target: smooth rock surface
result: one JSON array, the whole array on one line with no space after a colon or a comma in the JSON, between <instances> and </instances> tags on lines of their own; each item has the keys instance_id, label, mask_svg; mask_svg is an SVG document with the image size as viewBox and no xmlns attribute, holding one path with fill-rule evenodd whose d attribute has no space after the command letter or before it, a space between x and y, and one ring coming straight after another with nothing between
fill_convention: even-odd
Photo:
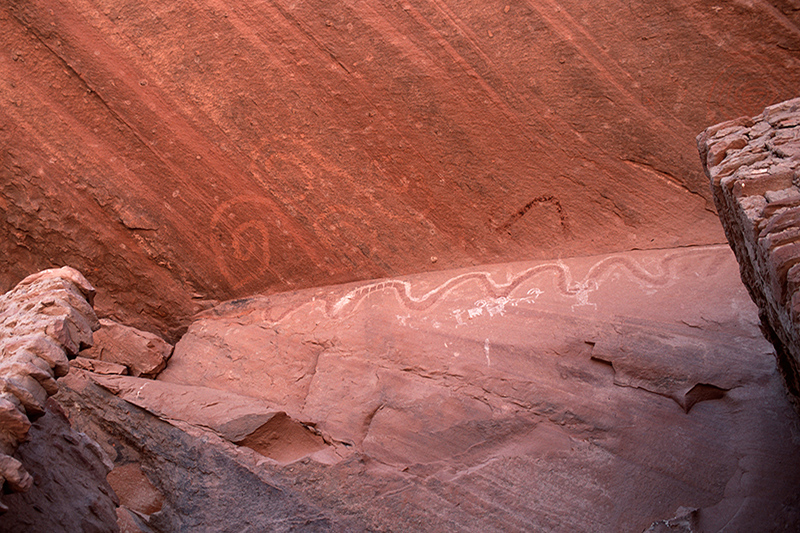
<instances>
[{"instance_id":1,"label":"smooth rock surface","mask_svg":"<svg viewBox=\"0 0 800 533\"><path fill-rule=\"evenodd\" d=\"M99 290L97 307L101 315L176 340L192 315L212 302L259 293L498 262L724 242L692 142L696 132L725 119L758 112L765 106L794 96L800 83L800 35L796 5L786 0L719 2L635 0L505 2L430 0L372 2L201 0L119 2L108 0L10 0L0 14L0 290L6 290L30 272L65 263L78 267Z\"/></svg>"},{"instance_id":2,"label":"smooth rock surface","mask_svg":"<svg viewBox=\"0 0 800 533\"><path fill-rule=\"evenodd\" d=\"M706 531L792 531L800 527L797 482L800 477L800 421L791 407L775 365L771 346L760 334L756 309L738 279L737 263L726 245L490 266L236 300L207 311L192 324L158 380L179 399L187 388L207 387L248 397L316 428L336 451L325 463L308 458L281 467L238 451L239 462L256 472L275 472L333 515L357 516L359 523L378 530L519 531L657 531L677 526ZM203 409L183 409L184 429L202 426Z\"/></svg>"},{"instance_id":3,"label":"smooth rock surface","mask_svg":"<svg viewBox=\"0 0 800 533\"><path fill-rule=\"evenodd\" d=\"M713 126L698 136L698 146L705 171L711 181L715 201L728 239L740 264L741 277L758 306L766 336L775 345L780 370L800 412L800 265L800 118L800 97L767 108L758 116L741 118Z\"/></svg>"}]
</instances>

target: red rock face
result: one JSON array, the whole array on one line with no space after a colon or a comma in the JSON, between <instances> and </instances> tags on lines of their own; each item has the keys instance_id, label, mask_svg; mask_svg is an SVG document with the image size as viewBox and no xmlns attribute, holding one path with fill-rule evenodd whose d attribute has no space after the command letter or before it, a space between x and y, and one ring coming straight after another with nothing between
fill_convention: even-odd
<instances>
[{"instance_id":1,"label":"red rock face","mask_svg":"<svg viewBox=\"0 0 800 533\"><path fill-rule=\"evenodd\" d=\"M706 126L792 96L799 84L797 16L788 3L604 2L505 2L421 0L379 3L191 0L176 3L32 0L14 3L0 15L0 204L0 290L35 270L65 263L79 268L99 288L98 310L125 323L174 335L203 301L277 290L493 262L723 241L690 139Z\"/></svg>"}]
</instances>

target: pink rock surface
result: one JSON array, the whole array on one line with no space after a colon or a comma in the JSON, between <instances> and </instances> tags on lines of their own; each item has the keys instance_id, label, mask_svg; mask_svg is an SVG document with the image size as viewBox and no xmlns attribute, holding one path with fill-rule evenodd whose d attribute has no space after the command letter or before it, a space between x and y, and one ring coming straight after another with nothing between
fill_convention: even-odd
<instances>
[{"instance_id":1,"label":"pink rock surface","mask_svg":"<svg viewBox=\"0 0 800 533\"><path fill-rule=\"evenodd\" d=\"M796 481L800 476L797 419L783 390L769 343L760 335L756 310L738 279L736 262L727 246L629 253L545 262L509 264L318 289L232 301L204 313L189 327L158 383L212 388L250 397L312 423L335 444L365 461L356 481L349 481L344 502L327 492L354 467L346 454L336 465L300 468L317 480L306 488L341 511L366 513L386 529L410 527L418 520L429 526L481 531L507 527L515 530L642 531L655 522L681 521L678 508L697 509L700 530L761 528L797 519Z\"/></svg>"},{"instance_id":2,"label":"pink rock surface","mask_svg":"<svg viewBox=\"0 0 800 533\"><path fill-rule=\"evenodd\" d=\"M162 419L171 422L184 422L199 427L209 429L229 441L252 449L263 455L281 463L291 462L329 448L322 436L305 425L282 412L276 412L268 402L251 397L204 387L182 385L131 377L109 377L91 376L92 380L121 398L148 411Z\"/></svg>"},{"instance_id":3,"label":"pink rock surface","mask_svg":"<svg viewBox=\"0 0 800 533\"><path fill-rule=\"evenodd\" d=\"M94 345L90 348L81 352L82 357L125 366L131 375L152 378L158 375L165 367L173 349L171 345L156 335L127 326L108 319L100 319L100 329L94 334Z\"/></svg>"}]
</instances>

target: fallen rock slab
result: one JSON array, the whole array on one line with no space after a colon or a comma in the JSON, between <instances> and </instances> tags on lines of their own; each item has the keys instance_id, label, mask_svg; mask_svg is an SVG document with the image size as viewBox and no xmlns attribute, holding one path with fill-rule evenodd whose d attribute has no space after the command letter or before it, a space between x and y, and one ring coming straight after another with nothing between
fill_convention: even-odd
<instances>
[{"instance_id":1,"label":"fallen rock slab","mask_svg":"<svg viewBox=\"0 0 800 533\"><path fill-rule=\"evenodd\" d=\"M729 242L740 265L741 277L757 305L766 336L775 346L779 366L787 387L800 411L800 186L800 97L765 108L760 115L723 122L704 131L697 139L703 167L710 180L715 202Z\"/></svg>"},{"instance_id":2,"label":"fallen rock slab","mask_svg":"<svg viewBox=\"0 0 800 533\"><path fill-rule=\"evenodd\" d=\"M117 513L122 531L221 531L225 532L260 531L280 532L299 531L339 532L362 531L366 529L357 517L337 515L335 508L324 509L310 496L298 491L292 479L284 478L274 462L249 449L239 447L208 431L187 432L99 386L87 372L75 371L62 379L60 391L56 398L68 413L75 427L100 444L107 455L113 457L116 472L108 480L121 489L121 506ZM296 469L300 463L293 463L286 468Z\"/></svg>"},{"instance_id":3,"label":"fallen rock slab","mask_svg":"<svg viewBox=\"0 0 800 533\"><path fill-rule=\"evenodd\" d=\"M148 378L154 378L165 368L173 349L171 345L156 335L127 326L108 319L100 319L100 329L95 332L94 345L90 348L81 352L81 357L121 365L127 368L130 375Z\"/></svg>"},{"instance_id":4,"label":"fallen rock slab","mask_svg":"<svg viewBox=\"0 0 800 533\"><path fill-rule=\"evenodd\" d=\"M168 422L180 421L199 427L209 429L232 443L250 448L265 456L282 463L292 462L327 449L329 445L321 435L310 427L280 411L273 405L261 399L204 387L183 385L132 377L90 376L93 381L125 400L146 410Z\"/></svg>"}]
</instances>

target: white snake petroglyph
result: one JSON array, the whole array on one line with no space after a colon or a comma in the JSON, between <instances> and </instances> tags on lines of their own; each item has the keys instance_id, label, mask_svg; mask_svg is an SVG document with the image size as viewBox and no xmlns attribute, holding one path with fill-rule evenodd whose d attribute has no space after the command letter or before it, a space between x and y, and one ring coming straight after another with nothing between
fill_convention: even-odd
<instances>
[{"instance_id":1,"label":"white snake petroglyph","mask_svg":"<svg viewBox=\"0 0 800 533\"><path fill-rule=\"evenodd\" d=\"M328 319L341 319L350 316L369 295L377 292L391 291L405 308L416 311L428 309L460 287L469 282L477 283L484 297L476 301L473 309L462 311L474 314L502 312L506 305L515 305L521 302L533 303L545 291L540 287L528 288L525 294L518 297L512 295L526 282L548 273L554 275L554 286L560 295L576 299L573 307L593 304L588 301L590 294L596 290L616 272L623 272L645 289L664 287L675 277L673 262L690 254L698 259L715 252L716 246L694 248L691 252L681 251L668 254L647 268L639 261L627 256L619 255L608 256L595 263L581 279L574 279L572 271L568 265L561 261L538 264L509 277L506 282L496 282L493 274L485 271L469 272L455 276L421 295L416 295L411 282L397 279L381 280L354 288L336 300L314 299L282 314L279 318L270 320L264 317L265 325L281 323L307 306L312 305Z\"/></svg>"}]
</instances>

